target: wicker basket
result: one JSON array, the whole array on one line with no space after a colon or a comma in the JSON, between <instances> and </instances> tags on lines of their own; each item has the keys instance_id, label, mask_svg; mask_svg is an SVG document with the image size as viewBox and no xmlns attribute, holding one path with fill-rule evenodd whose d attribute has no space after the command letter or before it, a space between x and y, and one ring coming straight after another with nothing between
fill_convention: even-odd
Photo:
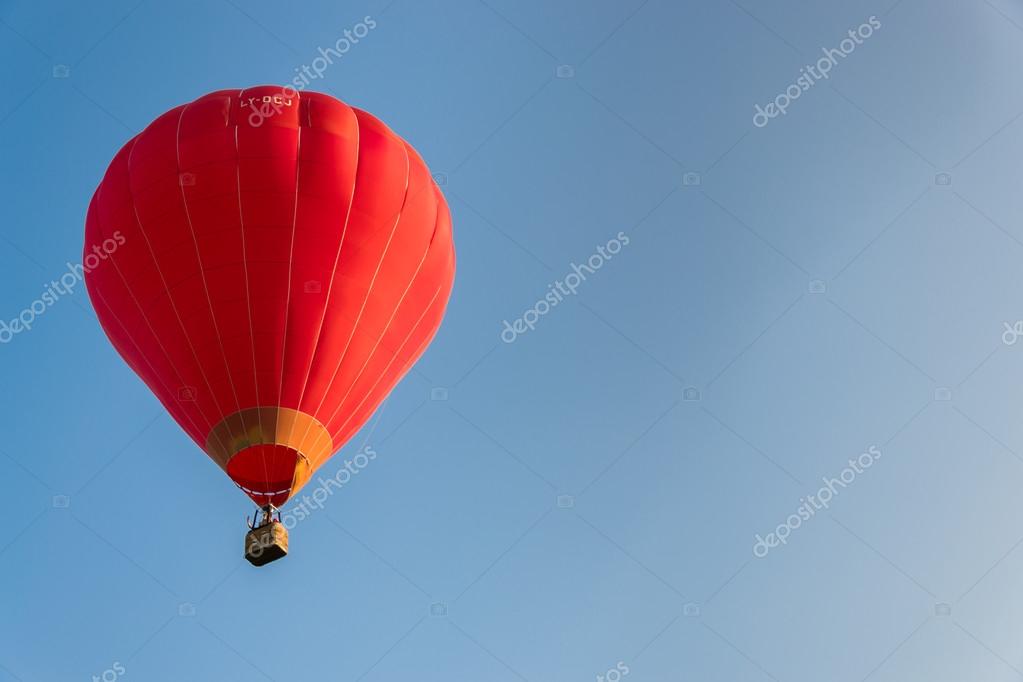
<instances>
[{"instance_id":1,"label":"wicker basket","mask_svg":"<svg viewBox=\"0 0 1023 682\"><path fill-rule=\"evenodd\" d=\"M257 527L247 533L245 539L245 558L255 566L261 566L286 556L288 552L288 533L283 524L278 521L274 521Z\"/></svg>"}]
</instances>

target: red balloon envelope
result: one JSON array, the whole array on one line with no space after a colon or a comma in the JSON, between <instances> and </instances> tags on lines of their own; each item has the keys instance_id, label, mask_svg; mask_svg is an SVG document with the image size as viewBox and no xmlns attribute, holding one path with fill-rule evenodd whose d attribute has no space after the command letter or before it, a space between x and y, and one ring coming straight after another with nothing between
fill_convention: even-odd
<instances>
[{"instance_id":1,"label":"red balloon envelope","mask_svg":"<svg viewBox=\"0 0 1023 682\"><path fill-rule=\"evenodd\" d=\"M116 349L195 442L259 505L281 506L359 429L426 348L440 324L452 287L455 260L449 211L424 162L409 145L374 117L326 95L267 87L214 92L163 114L122 148L111 163L90 204L86 225L86 283L100 322ZM100 245L111 254L97 264L91 247Z\"/></svg>"}]
</instances>

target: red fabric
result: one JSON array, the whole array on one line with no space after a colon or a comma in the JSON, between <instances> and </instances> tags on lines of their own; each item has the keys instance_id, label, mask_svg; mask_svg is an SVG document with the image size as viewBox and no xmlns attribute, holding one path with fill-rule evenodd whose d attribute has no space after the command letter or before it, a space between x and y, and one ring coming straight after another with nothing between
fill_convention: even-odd
<instances>
[{"instance_id":1,"label":"red fabric","mask_svg":"<svg viewBox=\"0 0 1023 682\"><path fill-rule=\"evenodd\" d=\"M163 114L119 151L92 198L86 223L86 253L119 230L124 244L85 277L100 322L116 349L196 443L204 447L211 428L227 415L252 406L282 406L306 412L328 427L335 452L358 430L426 348L440 324L452 286L455 264L449 208L422 160L411 147L374 117L323 94L302 91L290 104L252 115L262 98L282 95L279 86L215 92ZM281 474L273 481L237 480L247 489L280 485Z\"/></svg>"}]
</instances>

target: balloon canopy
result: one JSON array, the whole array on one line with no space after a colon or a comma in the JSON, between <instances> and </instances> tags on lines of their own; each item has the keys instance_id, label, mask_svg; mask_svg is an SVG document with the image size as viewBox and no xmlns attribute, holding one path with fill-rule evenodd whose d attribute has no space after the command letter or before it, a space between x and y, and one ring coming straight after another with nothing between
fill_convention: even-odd
<instances>
[{"instance_id":1,"label":"balloon canopy","mask_svg":"<svg viewBox=\"0 0 1023 682\"><path fill-rule=\"evenodd\" d=\"M455 262L450 215L444 198L417 152L376 118L324 94L266 86L214 92L164 113L118 151L92 199L86 222L85 251L112 238L117 245L102 264L86 271L87 288L101 324L114 347L194 441L260 506L280 506L297 493L315 471L353 436L424 351L440 325L453 283Z\"/></svg>"}]
</instances>

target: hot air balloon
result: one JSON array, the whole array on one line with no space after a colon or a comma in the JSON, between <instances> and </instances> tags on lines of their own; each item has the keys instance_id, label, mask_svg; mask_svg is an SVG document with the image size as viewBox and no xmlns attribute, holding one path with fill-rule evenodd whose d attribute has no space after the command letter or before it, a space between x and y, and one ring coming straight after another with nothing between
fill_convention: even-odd
<instances>
[{"instance_id":1,"label":"hot air balloon","mask_svg":"<svg viewBox=\"0 0 1023 682\"><path fill-rule=\"evenodd\" d=\"M325 94L265 86L211 93L162 114L117 153L92 198L86 219L85 253L113 238L117 246L85 277L90 298L110 343L183 429L262 511L246 538L246 557L259 566L287 553L287 536L278 511L359 429L425 350L439 328L452 287L455 265L450 216L445 200L417 151L376 118Z\"/></svg>"}]
</instances>

